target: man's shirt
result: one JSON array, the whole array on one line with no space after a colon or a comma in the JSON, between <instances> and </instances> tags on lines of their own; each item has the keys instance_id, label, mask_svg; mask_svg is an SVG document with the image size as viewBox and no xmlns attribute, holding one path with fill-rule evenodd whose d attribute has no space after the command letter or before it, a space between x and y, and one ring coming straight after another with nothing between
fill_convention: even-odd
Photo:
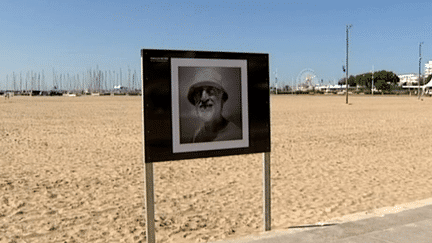
<instances>
[{"instance_id":1,"label":"man's shirt","mask_svg":"<svg viewBox=\"0 0 432 243\"><path fill-rule=\"evenodd\" d=\"M215 132L213 132L209 130L204 126L203 126L199 129L197 131L194 136L193 142L195 143L200 142L223 141L234 140L238 140L242 139L242 131L238 126L233 123L229 121L227 121L225 125L222 128Z\"/></svg>"}]
</instances>

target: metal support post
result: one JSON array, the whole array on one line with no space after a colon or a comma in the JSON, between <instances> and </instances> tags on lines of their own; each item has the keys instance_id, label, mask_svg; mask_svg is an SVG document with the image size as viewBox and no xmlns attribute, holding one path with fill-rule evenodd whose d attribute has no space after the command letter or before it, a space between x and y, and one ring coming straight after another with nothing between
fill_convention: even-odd
<instances>
[{"instance_id":1,"label":"metal support post","mask_svg":"<svg viewBox=\"0 0 432 243\"><path fill-rule=\"evenodd\" d=\"M145 201L146 199L146 229L147 243L155 243L155 225L154 214L155 216L154 209L154 195L153 174L153 163L145 163L145 172L146 196Z\"/></svg>"},{"instance_id":2,"label":"metal support post","mask_svg":"<svg viewBox=\"0 0 432 243\"><path fill-rule=\"evenodd\" d=\"M419 45L419 72L418 87L418 98L419 100L421 96L420 93L420 89L421 73L421 45L425 42L420 42Z\"/></svg>"},{"instance_id":3,"label":"metal support post","mask_svg":"<svg viewBox=\"0 0 432 243\"><path fill-rule=\"evenodd\" d=\"M263 209L264 227L264 231L270 231L271 229L271 190L270 169L270 152L265 152L263 155Z\"/></svg>"},{"instance_id":4,"label":"metal support post","mask_svg":"<svg viewBox=\"0 0 432 243\"><path fill-rule=\"evenodd\" d=\"M349 44L349 35L348 37L349 30L352 26L351 23L350 25L346 25L346 39L347 43L346 48L346 104L348 104L348 73L348 60Z\"/></svg>"}]
</instances>

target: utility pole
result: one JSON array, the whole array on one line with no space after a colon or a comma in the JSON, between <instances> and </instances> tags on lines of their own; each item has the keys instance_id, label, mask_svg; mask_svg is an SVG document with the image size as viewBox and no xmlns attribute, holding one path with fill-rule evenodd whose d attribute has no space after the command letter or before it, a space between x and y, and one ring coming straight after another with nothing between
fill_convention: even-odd
<instances>
[{"instance_id":1,"label":"utility pole","mask_svg":"<svg viewBox=\"0 0 432 243\"><path fill-rule=\"evenodd\" d=\"M420 99L420 88L421 72L421 45L425 43L424 42L420 42L419 47L419 73L418 88L418 99Z\"/></svg>"},{"instance_id":2,"label":"utility pole","mask_svg":"<svg viewBox=\"0 0 432 243\"><path fill-rule=\"evenodd\" d=\"M374 66L372 66L372 95L373 97L374 89Z\"/></svg>"},{"instance_id":3,"label":"utility pole","mask_svg":"<svg viewBox=\"0 0 432 243\"><path fill-rule=\"evenodd\" d=\"M349 30L352 26L352 24L348 25L346 25L346 39L347 43L346 48L346 104L348 104L348 60L349 44Z\"/></svg>"}]
</instances>

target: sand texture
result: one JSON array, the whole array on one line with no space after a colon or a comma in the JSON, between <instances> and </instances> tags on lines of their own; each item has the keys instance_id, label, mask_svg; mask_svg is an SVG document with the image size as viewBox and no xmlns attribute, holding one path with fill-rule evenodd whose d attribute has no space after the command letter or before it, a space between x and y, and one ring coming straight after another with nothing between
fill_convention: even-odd
<instances>
[{"instance_id":1,"label":"sand texture","mask_svg":"<svg viewBox=\"0 0 432 243\"><path fill-rule=\"evenodd\" d=\"M146 229L142 153L141 97L15 97L7 100L0 96L0 242L145 242ZM317 223L359 212L432 198L432 98L426 97L422 102L414 96L350 96L350 105L345 104L345 96L285 96L271 96L271 137L272 230L284 230L291 226ZM259 234L263 231L262 206L262 154L247 155L154 163L154 175L157 242L202 242L230 239Z\"/></svg>"}]
</instances>

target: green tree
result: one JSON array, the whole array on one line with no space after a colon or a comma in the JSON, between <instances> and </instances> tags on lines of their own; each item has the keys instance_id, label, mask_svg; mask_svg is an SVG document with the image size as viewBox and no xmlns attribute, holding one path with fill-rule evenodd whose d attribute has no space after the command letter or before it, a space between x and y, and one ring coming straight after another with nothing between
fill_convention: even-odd
<instances>
[{"instance_id":1,"label":"green tree","mask_svg":"<svg viewBox=\"0 0 432 243\"><path fill-rule=\"evenodd\" d=\"M372 87L372 80L373 74L371 73L367 73L365 74L366 82L366 87L369 89L373 88Z\"/></svg>"},{"instance_id":2,"label":"green tree","mask_svg":"<svg viewBox=\"0 0 432 243\"><path fill-rule=\"evenodd\" d=\"M419 82L420 80L420 85L424 85L425 84L424 80L425 81L424 77L420 77Z\"/></svg>"},{"instance_id":3,"label":"green tree","mask_svg":"<svg viewBox=\"0 0 432 243\"><path fill-rule=\"evenodd\" d=\"M355 87L356 85L356 79L352 74L348 79L348 83L349 87Z\"/></svg>"},{"instance_id":4,"label":"green tree","mask_svg":"<svg viewBox=\"0 0 432 243\"><path fill-rule=\"evenodd\" d=\"M374 81L383 80L384 82L387 78L386 72L383 70L379 71L374 73Z\"/></svg>"},{"instance_id":5,"label":"green tree","mask_svg":"<svg viewBox=\"0 0 432 243\"><path fill-rule=\"evenodd\" d=\"M432 74L430 74L426 79L425 84L426 84L430 82L432 78Z\"/></svg>"},{"instance_id":6,"label":"green tree","mask_svg":"<svg viewBox=\"0 0 432 243\"><path fill-rule=\"evenodd\" d=\"M423 77L420 78L420 85L424 85L428 83L429 83L432 78L432 74L429 74L431 75L427 75L429 76L425 78Z\"/></svg>"},{"instance_id":7,"label":"green tree","mask_svg":"<svg viewBox=\"0 0 432 243\"><path fill-rule=\"evenodd\" d=\"M371 86L371 79L372 77L370 73L366 73L366 74L357 75L356 77L356 81L359 86L364 86L362 87L370 88Z\"/></svg>"},{"instance_id":8,"label":"green tree","mask_svg":"<svg viewBox=\"0 0 432 243\"><path fill-rule=\"evenodd\" d=\"M378 89L387 91L395 89L398 87L399 77L394 73L390 71L383 70L376 72L372 75L371 72L360 74L353 76L351 75L348 80L348 84L352 87L356 85L362 86L368 89L372 89L372 76L373 76L374 86ZM344 85L347 78L343 78L339 80L338 84ZM382 80L379 82L377 81Z\"/></svg>"},{"instance_id":9,"label":"green tree","mask_svg":"<svg viewBox=\"0 0 432 243\"><path fill-rule=\"evenodd\" d=\"M376 80L374 84L377 89L380 90L381 90L382 94L385 91L389 91L391 87L391 85L387 82L386 81L386 80L385 80L380 79Z\"/></svg>"},{"instance_id":10,"label":"green tree","mask_svg":"<svg viewBox=\"0 0 432 243\"><path fill-rule=\"evenodd\" d=\"M392 84L396 84L396 85L400 82L400 78L395 74L396 73L390 72L391 76L390 77L390 81Z\"/></svg>"},{"instance_id":11,"label":"green tree","mask_svg":"<svg viewBox=\"0 0 432 243\"><path fill-rule=\"evenodd\" d=\"M373 77L374 85L378 90L385 91L389 91L394 89L397 87L400 80L398 76L394 73L390 71L382 70L381 71L375 72L374 71ZM367 73L369 74L365 75L367 78L367 87L370 88L372 87L372 73Z\"/></svg>"}]
</instances>

